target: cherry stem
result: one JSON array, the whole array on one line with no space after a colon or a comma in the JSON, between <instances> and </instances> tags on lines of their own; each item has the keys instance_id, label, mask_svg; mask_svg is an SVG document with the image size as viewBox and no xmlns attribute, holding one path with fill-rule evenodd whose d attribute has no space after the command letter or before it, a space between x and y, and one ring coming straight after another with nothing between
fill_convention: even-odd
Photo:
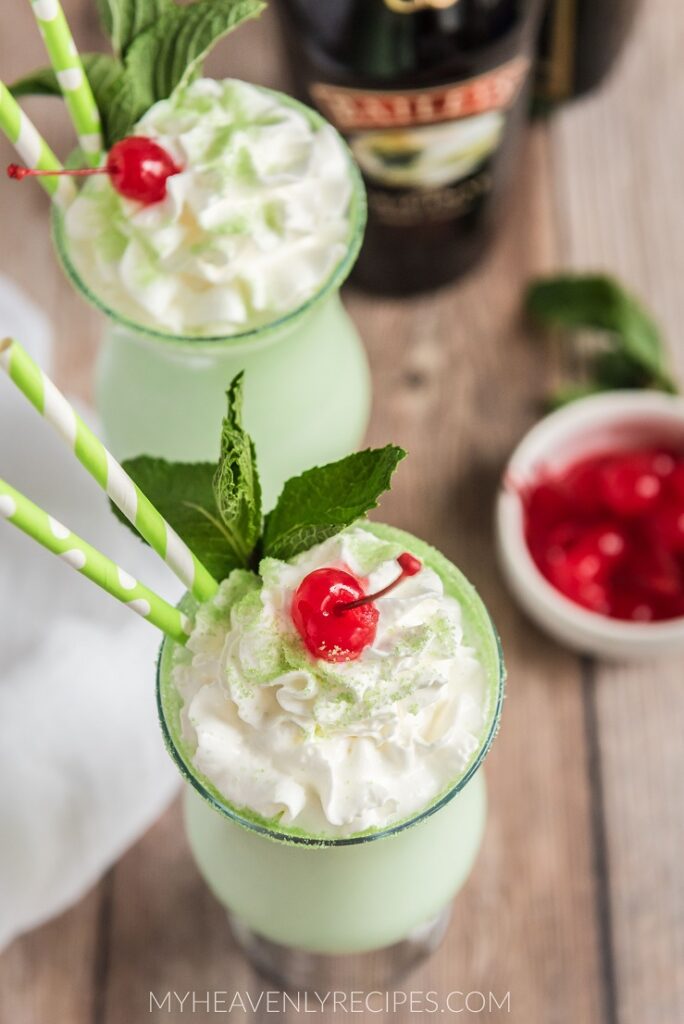
<instances>
[{"instance_id":1,"label":"cherry stem","mask_svg":"<svg viewBox=\"0 0 684 1024\"><path fill-rule=\"evenodd\" d=\"M405 579L415 575L422 569L422 562L407 552L399 556L397 560L401 569L400 574L391 582L379 591L350 602L340 602L334 606L333 612L338 615L370 603L392 591Z\"/></svg>"},{"instance_id":2,"label":"cherry stem","mask_svg":"<svg viewBox=\"0 0 684 1024\"><path fill-rule=\"evenodd\" d=\"M15 164L9 164L7 167L7 173L10 178L19 181L29 176L87 176L104 173L108 173L107 167L91 168L48 170L28 168Z\"/></svg>"}]
</instances>

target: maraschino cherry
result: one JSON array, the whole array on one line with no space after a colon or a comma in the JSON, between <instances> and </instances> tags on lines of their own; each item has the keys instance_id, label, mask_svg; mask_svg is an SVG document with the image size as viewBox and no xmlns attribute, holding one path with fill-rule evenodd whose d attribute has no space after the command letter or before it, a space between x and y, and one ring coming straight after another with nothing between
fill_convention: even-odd
<instances>
[{"instance_id":1,"label":"maraschino cherry","mask_svg":"<svg viewBox=\"0 0 684 1024\"><path fill-rule=\"evenodd\" d=\"M357 659L363 651L375 638L379 614L374 602L392 590L406 578L417 574L422 568L422 562L406 551L396 559L401 573L388 585L374 594L366 595L359 579L346 570L326 567L312 571L303 579L294 595L291 612L294 623L310 653L315 657L331 662L343 662Z\"/></svg>"},{"instance_id":2,"label":"maraschino cherry","mask_svg":"<svg viewBox=\"0 0 684 1024\"><path fill-rule=\"evenodd\" d=\"M64 169L57 171L26 168L16 164L10 164L7 169L8 176L16 180L31 176L87 176L104 173L108 174L114 188L123 196L146 205L151 205L164 199L167 193L167 178L182 171L167 151L152 139L144 136L130 136L114 144L109 152L104 166L97 168Z\"/></svg>"},{"instance_id":3,"label":"maraschino cherry","mask_svg":"<svg viewBox=\"0 0 684 1024\"><path fill-rule=\"evenodd\" d=\"M609 451L577 460L555 473L544 473L523 492L527 545L540 571L554 587L572 601L592 611L615 618L640 622L667 620L684 615L684 453L664 447L649 446L644 448Z\"/></svg>"}]
</instances>

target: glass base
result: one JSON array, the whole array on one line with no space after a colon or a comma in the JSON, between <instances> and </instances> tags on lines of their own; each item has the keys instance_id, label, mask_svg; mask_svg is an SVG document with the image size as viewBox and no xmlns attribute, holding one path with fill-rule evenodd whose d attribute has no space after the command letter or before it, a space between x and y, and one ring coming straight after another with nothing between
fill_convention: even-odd
<instances>
[{"instance_id":1,"label":"glass base","mask_svg":"<svg viewBox=\"0 0 684 1024\"><path fill-rule=\"evenodd\" d=\"M234 937L253 967L264 977L284 990L314 990L320 993L335 990L375 991L397 982L430 956L442 942L451 918L451 902L434 917L408 934L405 939L390 946L364 953L338 956L314 953L278 944L254 932L239 918L228 911L229 921Z\"/></svg>"}]
</instances>

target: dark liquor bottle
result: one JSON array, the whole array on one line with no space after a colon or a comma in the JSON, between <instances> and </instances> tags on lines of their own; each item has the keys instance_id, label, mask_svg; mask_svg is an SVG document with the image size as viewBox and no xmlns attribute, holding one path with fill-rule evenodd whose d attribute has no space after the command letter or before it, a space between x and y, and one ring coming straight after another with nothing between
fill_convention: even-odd
<instances>
[{"instance_id":1,"label":"dark liquor bottle","mask_svg":"<svg viewBox=\"0 0 684 1024\"><path fill-rule=\"evenodd\" d=\"M345 135L364 174L369 198L369 220L365 243L354 275L359 284L387 294L405 294L435 287L467 271L487 248L509 185L528 102L528 83L541 12L541 0L278 0L296 92L315 106Z\"/></svg>"},{"instance_id":2,"label":"dark liquor bottle","mask_svg":"<svg viewBox=\"0 0 684 1024\"><path fill-rule=\"evenodd\" d=\"M535 78L535 97L537 104L552 105L586 93L600 85L617 61L631 30L640 0L548 0L541 28L538 60Z\"/></svg>"}]
</instances>

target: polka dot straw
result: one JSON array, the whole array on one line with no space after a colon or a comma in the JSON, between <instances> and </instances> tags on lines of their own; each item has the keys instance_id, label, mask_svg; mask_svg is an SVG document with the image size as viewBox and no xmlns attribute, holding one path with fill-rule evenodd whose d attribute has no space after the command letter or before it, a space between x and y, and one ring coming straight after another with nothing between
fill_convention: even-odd
<instances>
[{"instance_id":1,"label":"polka dot straw","mask_svg":"<svg viewBox=\"0 0 684 1024\"><path fill-rule=\"evenodd\" d=\"M154 625L178 643L185 644L192 629L189 619L176 608L131 576L106 556L83 540L0 478L0 515L96 584Z\"/></svg>"},{"instance_id":2,"label":"polka dot straw","mask_svg":"<svg viewBox=\"0 0 684 1024\"><path fill-rule=\"evenodd\" d=\"M0 342L0 366L34 406L64 439L82 464L106 492L114 503L199 601L205 601L217 591L218 583L84 422L67 400L18 342L12 339L5 339Z\"/></svg>"}]
</instances>

